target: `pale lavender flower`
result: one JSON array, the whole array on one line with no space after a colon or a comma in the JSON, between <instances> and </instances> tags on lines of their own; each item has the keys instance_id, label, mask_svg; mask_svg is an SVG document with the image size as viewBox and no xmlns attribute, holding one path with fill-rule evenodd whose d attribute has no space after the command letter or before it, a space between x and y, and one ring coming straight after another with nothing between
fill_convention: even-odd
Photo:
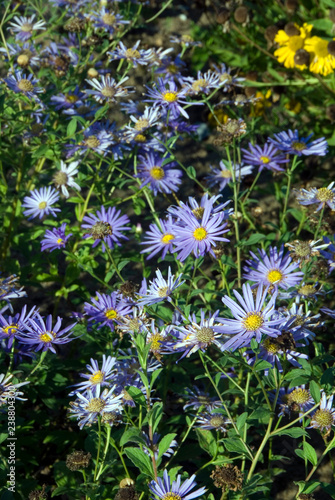
<instances>
[{"instance_id":1,"label":"pale lavender flower","mask_svg":"<svg viewBox=\"0 0 335 500\"><path fill-rule=\"evenodd\" d=\"M12 316L5 317L0 311L0 339L8 340L7 345L9 349L11 348L17 333L24 330L30 318L34 318L37 312L35 305L27 314L27 307L26 305L22 308L21 313L14 314L16 315Z\"/></svg>"},{"instance_id":2,"label":"pale lavender flower","mask_svg":"<svg viewBox=\"0 0 335 500\"><path fill-rule=\"evenodd\" d=\"M86 380L74 385L77 388L70 393L69 392L70 397L80 391L85 391L89 389L92 389L98 386L102 387L106 386L110 386L112 379L115 378L116 371L115 366L116 362L116 358L114 357L103 355L102 364L101 369L99 369L99 362L91 358L91 364L87 364L86 367L89 373L80 373L79 375Z\"/></svg>"},{"instance_id":3,"label":"pale lavender flower","mask_svg":"<svg viewBox=\"0 0 335 500\"><path fill-rule=\"evenodd\" d=\"M36 94L43 93L44 89L36 86L38 80L34 78L33 74L26 75L20 70L18 70L13 74L4 79L8 87L9 88L16 93L20 93L32 99L40 100Z\"/></svg>"},{"instance_id":4,"label":"pale lavender flower","mask_svg":"<svg viewBox=\"0 0 335 500\"><path fill-rule=\"evenodd\" d=\"M166 280L164 279L160 270L156 270L156 277L152 282L151 280L149 288L144 296L139 293L140 298L138 299L137 304L141 306L148 305L152 305L159 302L166 300L171 301L170 295L180 286L186 281L184 280L180 282L182 274L181 274L175 279L171 272L171 268L169 266L168 271L168 279Z\"/></svg>"},{"instance_id":5,"label":"pale lavender flower","mask_svg":"<svg viewBox=\"0 0 335 500\"><path fill-rule=\"evenodd\" d=\"M80 192L81 188L75 181L74 177L78 172L78 168L79 161L72 162L68 165L61 160L60 163L60 171L57 171L53 178L56 187L61 189L63 195L67 198L69 197L69 193L67 187L73 188Z\"/></svg>"},{"instance_id":6,"label":"pale lavender flower","mask_svg":"<svg viewBox=\"0 0 335 500\"><path fill-rule=\"evenodd\" d=\"M27 17L21 16L22 17L14 16L15 22L10 22L10 27L6 29L13 31L16 35L16 40L26 41L30 39L33 35L33 31L38 30L42 30L46 29L45 22L41 20L34 23L35 15L34 13L31 17Z\"/></svg>"},{"instance_id":7,"label":"pale lavender flower","mask_svg":"<svg viewBox=\"0 0 335 500\"><path fill-rule=\"evenodd\" d=\"M229 183L233 181L233 168L234 170L235 178L238 183L246 176L251 174L253 169L253 165L236 164L231 165L223 160L219 164L219 168L211 167L211 172L206 178L209 187L213 187L218 186L221 192Z\"/></svg>"},{"instance_id":8,"label":"pale lavender flower","mask_svg":"<svg viewBox=\"0 0 335 500\"><path fill-rule=\"evenodd\" d=\"M162 78L158 78L158 85L154 84L154 89L147 87L147 93L146 95L150 98L145 100L145 102L150 102L154 105L167 111L169 111L174 118L178 118L181 113L187 119L190 117L181 105L187 103L186 97L187 91L186 89L179 89L175 82L172 80L166 80Z\"/></svg>"},{"instance_id":9,"label":"pale lavender flower","mask_svg":"<svg viewBox=\"0 0 335 500\"><path fill-rule=\"evenodd\" d=\"M262 147L258 145L253 146L250 142L249 144L249 150L245 149L240 149L244 153L243 158L248 164L258 166L260 172L265 168L269 170L276 171L284 171L284 168L281 167L281 164L289 162L284 154L281 154L279 150L272 144L266 144Z\"/></svg>"},{"instance_id":10,"label":"pale lavender flower","mask_svg":"<svg viewBox=\"0 0 335 500\"><path fill-rule=\"evenodd\" d=\"M90 95L98 102L102 104L106 101L109 103L116 102L116 98L125 96L129 94L129 92L133 92L133 90L129 90L131 87L122 87L122 84L130 78L128 77L124 77L117 83L115 79L108 75L106 76L101 76L101 82L96 77L91 80L86 80L87 83L92 86L96 90L85 90L86 94Z\"/></svg>"},{"instance_id":11,"label":"pale lavender flower","mask_svg":"<svg viewBox=\"0 0 335 500\"><path fill-rule=\"evenodd\" d=\"M145 156L139 156L140 163L138 165L138 172L137 176L142 180L141 188L146 185L152 190L155 196L159 193L164 193L169 194L172 192L177 192L181 183L182 171L174 168L176 166L176 162L171 162L168 157L163 158L156 154L150 153Z\"/></svg>"},{"instance_id":12,"label":"pale lavender flower","mask_svg":"<svg viewBox=\"0 0 335 500\"><path fill-rule=\"evenodd\" d=\"M159 252L162 251L161 257L163 260L168 252L172 252L174 239L175 239L174 228L174 224L173 220L170 215L166 221L159 219L160 227L156 224L151 224L148 231L144 234L145 241L141 242L141 245L149 245L148 247L141 251L141 253L145 253L152 252L148 255L147 259L151 258Z\"/></svg>"},{"instance_id":13,"label":"pale lavender flower","mask_svg":"<svg viewBox=\"0 0 335 500\"><path fill-rule=\"evenodd\" d=\"M330 431L333 425L335 425L335 409L332 408L333 400L334 396L333 395L328 398L328 402L325 392L323 392L322 395L319 409L316 410L311 420L311 424L308 428L317 428L321 430L321 432L325 431Z\"/></svg>"},{"instance_id":14,"label":"pale lavender flower","mask_svg":"<svg viewBox=\"0 0 335 500\"><path fill-rule=\"evenodd\" d=\"M327 140L323 137L310 142L310 140L314 133L309 134L306 138L300 137L297 129L293 131L289 129L287 133L284 131L274 135L274 139L270 138L267 140L283 152L299 156L305 155L306 156L313 155L322 156L326 155L328 148Z\"/></svg>"},{"instance_id":15,"label":"pale lavender flower","mask_svg":"<svg viewBox=\"0 0 335 500\"><path fill-rule=\"evenodd\" d=\"M183 407L184 411L185 409L190 408L194 410L198 410L201 406L205 406L206 410L210 412L215 409L221 407L222 405L221 401L215 397L210 396L208 393L200 389L196 386L193 386L192 390L188 388L185 389L187 393L187 403Z\"/></svg>"},{"instance_id":16,"label":"pale lavender flower","mask_svg":"<svg viewBox=\"0 0 335 500\"><path fill-rule=\"evenodd\" d=\"M190 77L181 77L180 81L183 87L187 89L187 95L197 95L203 93L207 96L213 89L218 89L224 85L224 81L221 81L219 75L209 70L205 73L201 73L199 70L197 74L197 79Z\"/></svg>"},{"instance_id":17,"label":"pale lavender flower","mask_svg":"<svg viewBox=\"0 0 335 500\"><path fill-rule=\"evenodd\" d=\"M30 216L29 220L38 216L40 220L46 215L50 214L56 218L56 212L60 212L60 209L51 207L51 206L59 200L59 195L55 189L50 187L43 187L43 188L32 190L30 196L25 197L22 204L22 207L27 209L23 212L25 216Z\"/></svg>"},{"instance_id":18,"label":"pale lavender flower","mask_svg":"<svg viewBox=\"0 0 335 500\"><path fill-rule=\"evenodd\" d=\"M192 492L191 491L196 485L195 478L195 474L181 484L181 476L179 475L177 476L177 480L171 483L167 470L165 469L163 473L163 479L158 477L156 482L155 480L150 482L149 487L150 491L157 497L162 500L172 499L185 500L190 500L202 496L207 490L203 487Z\"/></svg>"},{"instance_id":19,"label":"pale lavender flower","mask_svg":"<svg viewBox=\"0 0 335 500\"><path fill-rule=\"evenodd\" d=\"M296 191L296 196L297 200L300 204L305 206L314 204L318 204L318 207L316 208L316 212L321 210L327 205L331 210L335 210L335 190L334 186L335 182L334 181L329 184L327 188L316 188L314 187L309 190L303 189Z\"/></svg>"},{"instance_id":20,"label":"pale lavender flower","mask_svg":"<svg viewBox=\"0 0 335 500\"><path fill-rule=\"evenodd\" d=\"M112 34L122 26L131 22L129 20L125 20L120 14L117 14L113 11L108 10L103 6L97 14L94 13L87 15L93 22L93 25L95 29L101 28L110 34Z\"/></svg>"},{"instance_id":21,"label":"pale lavender flower","mask_svg":"<svg viewBox=\"0 0 335 500\"><path fill-rule=\"evenodd\" d=\"M84 235L84 239L91 238L95 240L92 246L94 249L102 240L102 251L105 252L105 243L109 248L113 249L115 245L121 246L121 239L125 240L129 239L123 235L121 231L127 231L131 229L125 225L129 223L129 219L127 215L121 215L121 211L116 209L115 207L109 207L107 211L102 205L101 209L96 212L96 215L92 214L83 217L84 224L82 224L82 228L86 230L86 234Z\"/></svg>"},{"instance_id":22,"label":"pale lavender flower","mask_svg":"<svg viewBox=\"0 0 335 500\"><path fill-rule=\"evenodd\" d=\"M136 68L139 65L147 65L153 57L153 50L151 49L146 50L138 49L141 41L139 39L132 48L127 48L120 40L118 47L112 51L106 53L114 60L126 59L130 63Z\"/></svg>"},{"instance_id":23,"label":"pale lavender flower","mask_svg":"<svg viewBox=\"0 0 335 500\"><path fill-rule=\"evenodd\" d=\"M24 394L16 389L30 383L29 381L15 384L14 385L11 381L14 375L12 374L0 374L0 407L8 403L8 400L16 399L22 401L26 401L27 399L20 397Z\"/></svg>"},{"instance_id":24,"label":"pale lavender flower","mask_svg":"<svg viewBox=\"0 0 335 500\"><path fill-rule=\"evenodd\" d=\"M219 431L225 433L227 432L227 425L231 421L225 417L220 413L216 413L214 409L211 413L204 413L200 414L196 420L195 427L206 430L212 430Z\"/></svg>"}]
</instances>

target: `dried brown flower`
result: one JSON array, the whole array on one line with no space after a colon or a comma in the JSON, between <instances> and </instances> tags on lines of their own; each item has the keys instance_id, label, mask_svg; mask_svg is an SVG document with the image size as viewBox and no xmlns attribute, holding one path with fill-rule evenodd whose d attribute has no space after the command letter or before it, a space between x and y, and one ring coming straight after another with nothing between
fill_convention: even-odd
<instances>
[{"instance_id":1,"label":"dried brown flower","mask_svg":"<svg viewBox=\"0 0 335 500\"><path fill-rule=\"evenodd\" d=\"M219 488L235 491L242 489L243 477L242 473L237 466L233 466L232 464L226 464L222 466L216 466L216 469L212 472L210 477L212 478L215 486Z\"/></svg>"}]
</instances>

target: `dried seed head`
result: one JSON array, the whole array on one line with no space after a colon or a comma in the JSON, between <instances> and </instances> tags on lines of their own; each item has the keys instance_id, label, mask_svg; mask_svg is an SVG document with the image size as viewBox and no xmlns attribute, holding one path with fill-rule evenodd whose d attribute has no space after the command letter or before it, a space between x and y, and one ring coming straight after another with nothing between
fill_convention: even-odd
<instances>
[{"instance_id":1,"label":"dried seed head","mask_svg":"<svg viewBox=\"0 0 335 500\"><path fill-rule=\"evenodd\" d=\"M42 487L42 490L34 490L29 493L28 500L45 500L47 499L47 495L45 492L46 486L45 483Z\"/></svg>"},{"instance_id":2,"label":"dried seed head","mask_svg":"<svg viewBox=\"0 0 335 500\"><path fill-rule=\"evenodd\" d=\"M290 22L285 25L284 30L287 35L291 37L292 36L299 36L300 34L300 29L295 26L295 23L291 22Z\"/></svg>"},{"instance_id":3,"label":"dried seed head","mask_svg":"<svg viewBox=\"0 0 335 500\"><path fill-rule=\"evenodd\" d=\"M256 217L260 217L263 213L263 209L259 206L255 207L254 206L251 210L253 216Z\"/></svg>"},{"instance_id":4,"label":"dried seed head","mask_svg":"<svg viewBox=\"0 0 335 500\"><path fill-rule=\"evenodd\" d=\"M267 41L272 44L274 41L275 37L279 30L279 28L278 27L274 25L271 25L266 28L264 35Z\"/></svg>"},{"instance_id":5,"label":"dried seed head","mask_svg":"<svg viewBox=\"0 0 335 500\"><path fill-rule=\"evenodd\" d=\"M66 457L66 465L68 469L72 471L76 471L82 469L87 468L89 465L91 457L91 454L80 450L81 451L75 451Z\"/></svg>"},{"instance_id":6,"label":"dried seed head","mask_svg":"<svg viewBox=\"0 0 335 500\"><path fill-rule=\"evenodd\" d=\"M285 0L285 7L288 11L290 13L294 13L297 9L299 5L299 2L296 0Z\"/></svg>"},{"instance_id":7,"label":"dried seed head","mask_svg":"<svg viewBox=\"0 0 335 500\"><path fill-rule=\"evenodd\" d=\"M335 55L335 40L328 42L328 44L327 49L329 54L333 56Z\"/></svg>"},{"instance_id":8,"label":"dried seed head","mask_svg":"<svg viewBox=\"0 0 335 500\"><path fill-rule=\"evenodd\" d=\"M251 98L251 97L255 96L255 95L257 91L258 90L254 87L245 87L245 89L244 90L247 98Z\"/></svg>"},{"instance_id":9,"label":"dried seed head","mask_svg":"<svg viewBox=\"0 0 335 500\"><path fill-rule=\"evenodd\" d=\"M331 9L330 9L329 13L329 17L332 22L335 23L335 7Z\"/></svg>"},{"instance_id":10,"label":"dried seed head","mask_svg":"<svg viewBox=\"0 0 335 500\"><path fill-rule=\"evenodd\" d=\"M138 495L135 490L133 485L129 485L129 486L122 487L117 493L114 500L138 500Z\"/></svg>"},{"instance_id":11,"label":"dried seed head","mask_svg":"<svg viewBox=\"0 0 335 500\"><path fill-rule=\"evenodd\" d=\"M241 6L237 8L234 13L234 18L237 23L242 24L248 22L248 11L247 7L243 6Z\"/></svg>"},{"instance_id":12,"label":"dried seed head","mask_svg":"<svg viewBox=\"0 0 335 500\"><path fill-rule=\"evenodd\" d=\"M126 297L130 297L135 298L135 295L138 289L138 285L130 281L126 281L122 285L121 284L119 289L122 295L123 295Z\"/></svg>"},{"instance_id":13,"label":"dried seed head","mask_svg":"<svg viewBox=\"0 0 335 500\"><path fill-rule=\"evenodd\" d=\"M294 57L294 61L295 65L309 65L310 59L310 54L304 49L300 49L295 53Z\"/></svg>"},{"instance_id":14,"label":"dried seed head","mask_svg":"<svg viewBox=\"0 0 335 500\"><path fill-rule=\"evenodd\" d=\"M85 20L81 19L77 17L73 17L75 18L71 18L64 26L64 30L71 32L80 32L84 30L86 25Z\"/></svg>"},{"instance_id":15,"label":"dried seed head","mask_svg":"<svg viewBox=\"0 0 335 500\"><path fill-rule=\"evenodd\" d=\"M218 24L222 24L226 23L229 19L231 14L229 10L225 8L224 8L220 10L217 15L216 20Z\"/></svg>"},{"instance_id":16,"label":"dried seed head","mask_svg":"<svg viewBox=\"0 0 335 500\"><path fill-rule=\"evenodd\" d=\"M242 490L243 476L242 472L240 471L238 467L231 464L226 464L223 466L216 466L215 472L213 470L210 477L213 479L214 485L218 488L222 488L223 492L225 489L235 491Z\"/></svg>"}]
</instances>

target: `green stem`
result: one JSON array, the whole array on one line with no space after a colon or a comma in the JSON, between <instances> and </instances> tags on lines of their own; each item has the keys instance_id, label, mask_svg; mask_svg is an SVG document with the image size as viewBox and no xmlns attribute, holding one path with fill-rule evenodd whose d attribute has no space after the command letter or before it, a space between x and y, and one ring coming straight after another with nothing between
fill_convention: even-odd
<instances>
[{"instance_id":1,"label":"green stem","mask_svg":"<svg viewBox=\"0 0 335 500\"><path fill-rule=\"evenodd\" d=\"M98 481L98 479L102 473L103 468L106 458L110 442L111 432L111 426L109 425L107 425L107 435L106 442L105 446L102 460L101 465L96 478Z\"/></svg>"},{"instance_id":2,"label":"green stem","mask_svg":"<svg viewBox=\"0 0 335 500\"><path fill-rule=\"evenodd\" d=\"M237 246L236 251L237 265L238 283L238 287L241 288L241 275L242 277L241 268L241 249L239 245L240 240L239 231L239 225L237 216L238 212L238 184L236 179L235 162L232 162L230 155L229 147L227 145L226 150L227 156L231 169L233 182L234 198L234 208L233 221L235 229L235 233ZM235 153L235 146L234 151Z\"/></svg>"},{"instance_id":3,"label":"green stem","mask_svg":"<svg viewBox=\"0 0 335 500\"><path fill-rule=\"evenodd\" d=\"M271 416L268 425L266 433L259 447L253 460L247 477L247 482L251 478L256 467L257 463L264 448L269 438L271 433L271 429L274 418L275 417Z\"/></svg>"},{"instance_id":4,"label":"green stem","mask_svg":"<svg viewBox=\"0 0 335 500\"><path fill-rule=\"evenodd\" d=\"M47 350L45 351L43 351L40 357L40 359L39 361L32 371L28 374L24 380L25 381L40 367L44 360L46 356L47 352Z\"/></svg>"},{"instance_id":5,"label":"green stem","mask_svg":"<svg viewBox=\"0 0 335 500\"><path fill-rule=\"evenodd\" d=\"M111 443L113 447L116 451L118 454L125 471L127 477L131 477L130 476L129 472L124 461L123 455L122 454L115 444L113 440L112 439Z\"/></svg>"},{"instance_id":6,"label":"green stem","mask_svg":"<svg viewBox=\"0 0 335 500\"><path fill-rule=\"evenodd\" d=\"M120 272L117 267L115 260L110 249L106 243L105 246L109 258L112 265L123 284L125 281L122 276Z\"/></svg>"},{"instance_id":7,"label":"green stem","mask_svg":"<svg viewBox=\"0 0 335 500\"><path fill-rule=\"evenodd\" d=\"M317 469L321 463L323 459L330 449L332 449L334 445L335 439L335 434L334 436L318 460L316 465L314 466L313 467L310 472L307 476L305 480L305 482L309 481L312 476Z\"/></svg>"},{"instance_id":8,"label":"green stem","mask_svg":"<svg viewBox=\"0 0 335 500\"><path fill-rule=\"evenodd\" d=\"M295 155L291 166L288 170L287 173L288 180L286 193L285 196L284 206L282 214L281 223L281 232L282 234L284 230L284 226L286 219L286 214L289 196L290 194L291 184L292 178L292 174L295 168L295 167L298 157L299 156Z\"/></svg>"},{"instance_id":9,"label":"green stem","mask_svg":"<svg viewBox=\"0 0 335 500\"><path fill-rule=\"evenodd\" d=\"M251 186L248 190L244 198L241 202L242 205L243 203L243 206L248 199L256 184L260 176L261 172L259 170Z\"/></svg>"},{"instance_id":10,"label":"green stem","mask_svg":"<svg viewBox=\"0 0 335 500\"><path fill-rule=\"evenodd\" d=\"M160 16L160 14L166 10L173 1L174 0L168 0L166 4L161 8L161 10L152 17L144 22L149 23L154 20L158 17Z\"/></svg>"},{"instance_id":11,"label":"green stem","mask_svg":"<svg viewBox=\"0 0 335 500\"><path fill-rule=\"evenodd\" d=\"M101 418L99 415L98 420L98 436L99 434L98 447L97 454L95 468L93 481L96 482L98 478L97 479L97 474L99 462L101 446L101 440L102 442L101 435Z\"/></svg>"},{"instance_id":12,"label":"green stem","mask_svg":"<svg viewBox=\"0 0 335 500\"><path fill-rule=\"evenodd\" d=\"M317 227L314 234L314 240L317 240L317 238L321 225L324 213L325 207L325 203L320 213L320 215Z\"/></svg>"}]
</instances>

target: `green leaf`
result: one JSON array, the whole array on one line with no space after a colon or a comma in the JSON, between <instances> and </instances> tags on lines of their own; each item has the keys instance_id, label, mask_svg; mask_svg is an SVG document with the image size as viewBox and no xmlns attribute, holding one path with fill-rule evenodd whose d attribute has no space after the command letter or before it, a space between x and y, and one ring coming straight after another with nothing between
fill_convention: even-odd
<instances>
[{"instance_id":1,"label":"green leaf","mask_svg":"<svg viewBox=\"0 0 335 500\"><path fill-rule=\"evenodd\" d=\"M140 389L136 387L132 386L128 388L127 391L133 399L134 400L136 404L138 404L143 407L146 407L146 400L144 395Z\"/></svg>"},{"instance_id":2,"label":"green leaf","mask_svg":"<svg viewBox=\"0 0 335 500\"><path fill-rule=\"evenodd\" d=\"M176 436L178 434L172 433L166 435L160 440L158 450L159 448L158 458L162 457L165 452L167 451L171 444L171 443Z\"/></svg>"},{"instance_id":3,"label":"green leaf","mask_svg":"<svg viewBox=\"0 0 335 500\"><path fill-rule=\"evenodd\" d=\"M272 368L272 364L264 360L258 360L254 365L254 369L257 373L257 371L267 370L271 368Z\"/></svg>"},{"instance_id":4,"label":"green leaf","mask_svg":"<svg viewBox=\"0 0 335 500\"><path fill-rule=\"evenodd\" d=\"M303 450L299 449L295 450L295 453L301 458L306 459L314 466L318 465L317 464L317 457L316 453L314 449L309 443L305 442L303 444Z\"/></svg>"},{"instance_id":5,"label":"green leaf","mask_svg":"<svg viewBox=\"0 0 335 500\"><path fill-rule=\"evenodd\" d=\"M299 210L294 208L291 208L286 211L291 214L298 222L302 222L301 221L303 217L303 213Z\"/></svg>"},{"instance_id":6,"label":"green leaf","mask_svg":"<svg viewBox=\"0 0 335 500\"><path fill-rule=\"evenodd\" d=\"M246 412L245 412L240 415L239 416L236 421L236 426L239 431L241 431L243 428L245 424L248 417L248 413Z\"/></svg>"},{"instance_id":7,"label":"green leaf","mask_svg":"<svg viewBox=\"0 0 335 500\"><path fill-rule=\"evenodd\" d=\"M247 451L244 444L240 439L236 438L228 438L224 440L224 444L225 446L228 451L238 453L247 454Z\"/></svg>"},{"instance_id":8,"label":"green leaf","mask_svg":"<svg viewBox=\"0 0 335 500\"><path fill-rule=\"evenodd\" d=\"M140 443L144 445L146 444L145 438L144 438L142 433L139 429L135 428L130 428L125 431L120 440L120 446L123 446L129 442L133 442Z\"/></svg>"},{"instance_id":9,"label":"green leaf","mask_svg":"<svg viewBox=\"0 0 335 500\"><path fill-rule=\"evenodd\" d=\"M196 433L198 438L199 446L211 456L214 457L217 455L217 445L214 437L211 431L197 428Z\"/></svg>"},{"instance_id":10,"label":"green leaf","mask_svg":"<svg viewBox=\"0 0 335 500\"><path fill-rule=\"evenodd\" d=\"M194 167L192 166L190 166L186 168L188 176L192 179L195 179L196 177L196 171Z\"/></svg>"},{"instance_id":11,"label":"green leaf","mask_svg":"<svg viewBox=\"0 0 335 500\"><path fill-rule=\"evenodd\" d=\"M293 427L293 428L282 430L284 431L278 432L275 434L278 436L283 435L287 435L294 438L298 438L302 436L306 436L309 437L309 436L308 432L304 429L297 427Z\"/></svg>"},{"instance_id":12,"label":"green leaf","mask_svg":"<svg viewBox=\"0 0 335 500\"><path fill-rule=\"evenodd\" d=\"M69 137L74 135L76 131L77 127L77 120L74 116L74 118L72 118L67 127L67 136Z\"/></svg>"},{"instance_id":13,"label":"green leaf","mask_svg":"<svg viewBox=\"0 0 335 500\"><path fill-rule=\"evenodd\" d=\"M152 423L153 433L155 432L158 426L163 415L163 403L159 402L155 402L150 412L150 419Z\"/></svg>"},{"instance_id":14,"label":"green leaf","mask_svg":"<svg viewBox=\"0 0 335 500\"><path fill-rule=\"evenodd\" d=\"M151 478L153 479L154 477L152 465L152 463L149 457L141 450L137 448L125 448L124 451L125 452L127 456L140 471L140 472L145 474Z\"/></svg>"},{"instance_id":15,"label":"green leaf","mask_svg":"<svg viewBox=\"0 0 335 500\"><path fill-rule=\"evenodd\" d=\"M260 241L266 238L266 236L260 233L255 233L251 235L248 240L242 240L244 246L245 245L252 245L256 244Z\"/></svg>"},{"instance_id":16,"label":"green leaf","mask_svg":"<svg viewBox=\"0 0 335 500\"><path fill-rule=\"evenodd\" d=\"M311 395L316 403L320 403L319 402L321 398L321 389L317 382L313 380L310 383L309 388Z\"/></svg>"}]
</instances>

